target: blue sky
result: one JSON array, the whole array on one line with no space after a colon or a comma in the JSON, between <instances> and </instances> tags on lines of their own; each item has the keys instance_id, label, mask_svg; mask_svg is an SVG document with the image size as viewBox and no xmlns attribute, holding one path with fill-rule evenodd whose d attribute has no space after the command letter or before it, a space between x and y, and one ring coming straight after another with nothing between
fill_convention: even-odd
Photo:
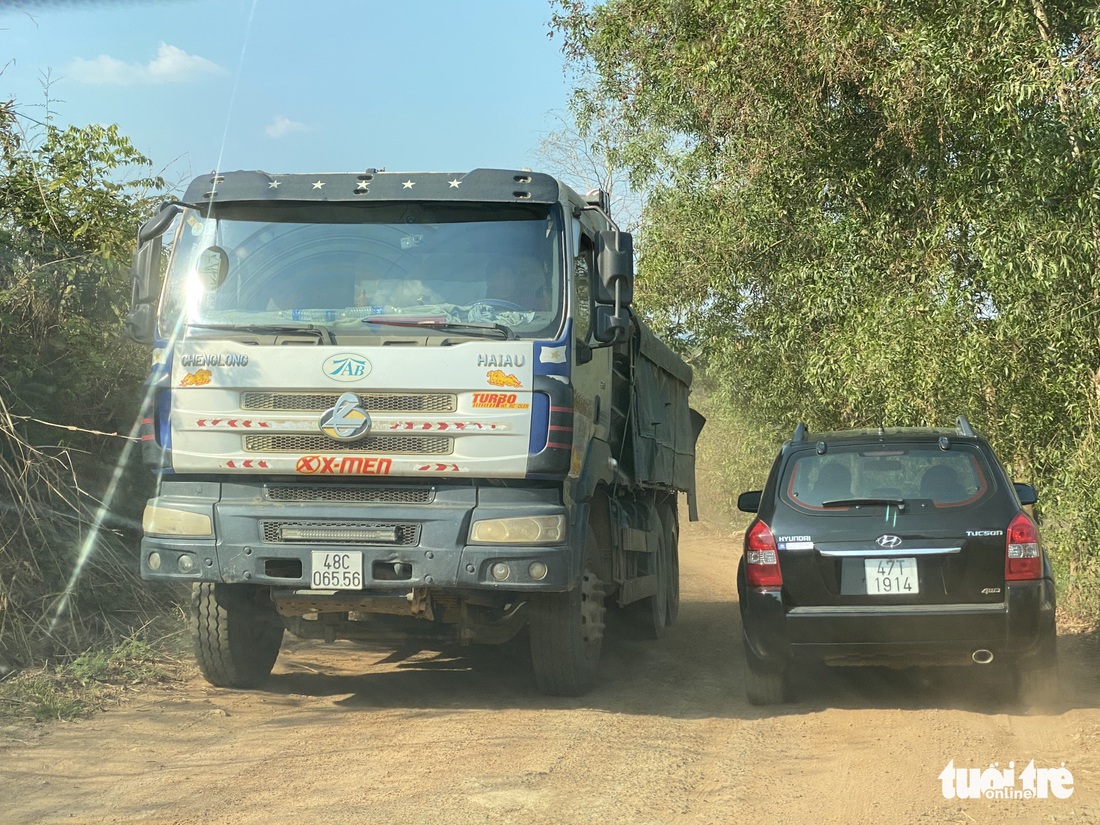
<instances>
[{"instance_id":1,"label":"blue sky","mask_svg":"<svg viewBox=\"0 0 1100 825\"><path fill-rule=\"evenodd\" d=\"M394 171L461 171L478 167L539 167L538 144L565 113L571 85L563 70L560 36L548 39L551 5L545 0L274 0L10 0L0 4L0 102L14 97L18 111L41 121L46 113L43 79L48 73L52 115L58 124L115 123L170 181L185 180L213 169L263 169L276 172L351 171L374 166Z\"/></svg>"}]
</instances>

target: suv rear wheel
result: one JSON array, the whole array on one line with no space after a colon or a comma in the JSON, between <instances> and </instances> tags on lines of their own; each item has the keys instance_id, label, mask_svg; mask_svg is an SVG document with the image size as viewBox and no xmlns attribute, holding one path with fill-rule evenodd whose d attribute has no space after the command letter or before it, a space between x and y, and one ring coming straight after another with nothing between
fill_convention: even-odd
<instances>
[{"instance_id":1,"label":"suv rear wheel","mask_svg":"<svg viewBox=\"0 0 1100 825\"><path fill-rule=\"evenodd\" d=\"M1041 707L1050 706L1057 701L1059 694L1059 678L1057 658L1057 642L1056 631L1052 628L1044 642L1041 652L1033 657L1016 662L1017 686L1019 699L1026 704Z\"/></svg>"},{"instance_id":2,"label":"suv rear wheel","mask_svg":"<svg viewBox=\"0 0 1100 825\"><path fill-rule=\"evenodd\" d=\"M758 657L746 642L744 646L746 664L745 679L746 696L750 704L757 705L777 704L783 702L786 694L786 664L778 665L766 662Z\"/></svg>"}]
</instances>

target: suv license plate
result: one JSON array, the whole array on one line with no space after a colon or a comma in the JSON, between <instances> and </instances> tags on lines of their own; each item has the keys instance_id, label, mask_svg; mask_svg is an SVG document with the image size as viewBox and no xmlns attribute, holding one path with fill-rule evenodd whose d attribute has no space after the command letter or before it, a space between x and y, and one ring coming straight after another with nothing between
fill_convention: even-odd
<instances>
[{"instance_id":1,"label":"suv license plate","mask_svg":"<svg viewBox=\"0 0 1100 825\"><path fill-rule=\"evenodd\" d=\"M864 559L864 566L867 591L867 595L909 595L919 593L916 559L912 557L899 558Z\"/></svg>"},{"instance_id":2,"label":"suv license plate","mask_svg":"<svg viewBox=\"0 0 1100 825\"><path fill-rule=\"evenodd\" d=\"M363 555L361 551L312 551L310 585L310 589L363 589Z\"/></svg>"}]
</instances>

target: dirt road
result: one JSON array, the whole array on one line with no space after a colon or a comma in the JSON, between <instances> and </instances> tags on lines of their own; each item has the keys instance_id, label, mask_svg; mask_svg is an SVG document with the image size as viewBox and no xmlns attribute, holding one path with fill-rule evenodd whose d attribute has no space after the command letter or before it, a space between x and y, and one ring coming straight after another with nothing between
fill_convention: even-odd
<instances>
[{"instance_id":1,"label":"dirt road","mask_svg":"<svg viewBox=\"0 0 1100 825\"><path fill-rule=\"evenodd\" d=\"M701 823L1100 822L1100 651L1086 639L1063 638L1066 706L1056 713L1038 714L1016 704L995 671L955 673L805 670L794 681L792 703L768 710L745 703L733 573L738 543L710 527L685 524L681 544L683 603L679 621L659 643L609 638L597 689L580 700L539 696L523 655L404 652L389 655L349 643L288 643L267 691L216 691L196 676L181 684L141 692L121 707L82 722L0 732L0 823L312 823ZM1073 775L1073 794L1065 799L945 799L939 775L952 759L956 768L1008 767L1065 768Z\"/></svg>"}]
</instances>

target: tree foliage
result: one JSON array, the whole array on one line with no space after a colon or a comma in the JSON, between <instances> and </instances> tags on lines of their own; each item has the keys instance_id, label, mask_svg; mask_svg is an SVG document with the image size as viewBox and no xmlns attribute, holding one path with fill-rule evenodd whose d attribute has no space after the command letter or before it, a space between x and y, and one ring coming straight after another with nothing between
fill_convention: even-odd
<instances>
[{"instance_id":1,"label":"tree foliage","mask_svg":"<svg viewBox=\"0 0 1100 825\"><path fill-rule=\"evenodd\" d=\"M59 127L46 123L35 134L27 134L12 103L0 108L0 361L6 392L13 397L12 410L99 429L134 411L128 400L135 394L146 359L121 340L121 322L129 296L128 268L136 224L150 206L150 193L163 190L165 181L151 172L150 163L114 126Z\"/></svg>"},{"instance_id":2,"label":"tree foliage","mask_svg":"<svg viewBox=\"0 0 1100 825\"><path fill-rule=\"evenodd\" d=\"M638 295L734 400L780 431L803 419L812 427L943 424L963 412L988 432L1015 468L1046 484L1048 508L1063 515L1052 529L1066 554L1100 545L1100 522L1084 493L1095 488L1100 352L1100 111L1096 4L1068 0L974 3L714 0L611 0L598 4L559 0L556 20L568 53L588 76L579 104L617 111L629 128L618 152L647 193Z\"/></svg>"}]
</instances>

